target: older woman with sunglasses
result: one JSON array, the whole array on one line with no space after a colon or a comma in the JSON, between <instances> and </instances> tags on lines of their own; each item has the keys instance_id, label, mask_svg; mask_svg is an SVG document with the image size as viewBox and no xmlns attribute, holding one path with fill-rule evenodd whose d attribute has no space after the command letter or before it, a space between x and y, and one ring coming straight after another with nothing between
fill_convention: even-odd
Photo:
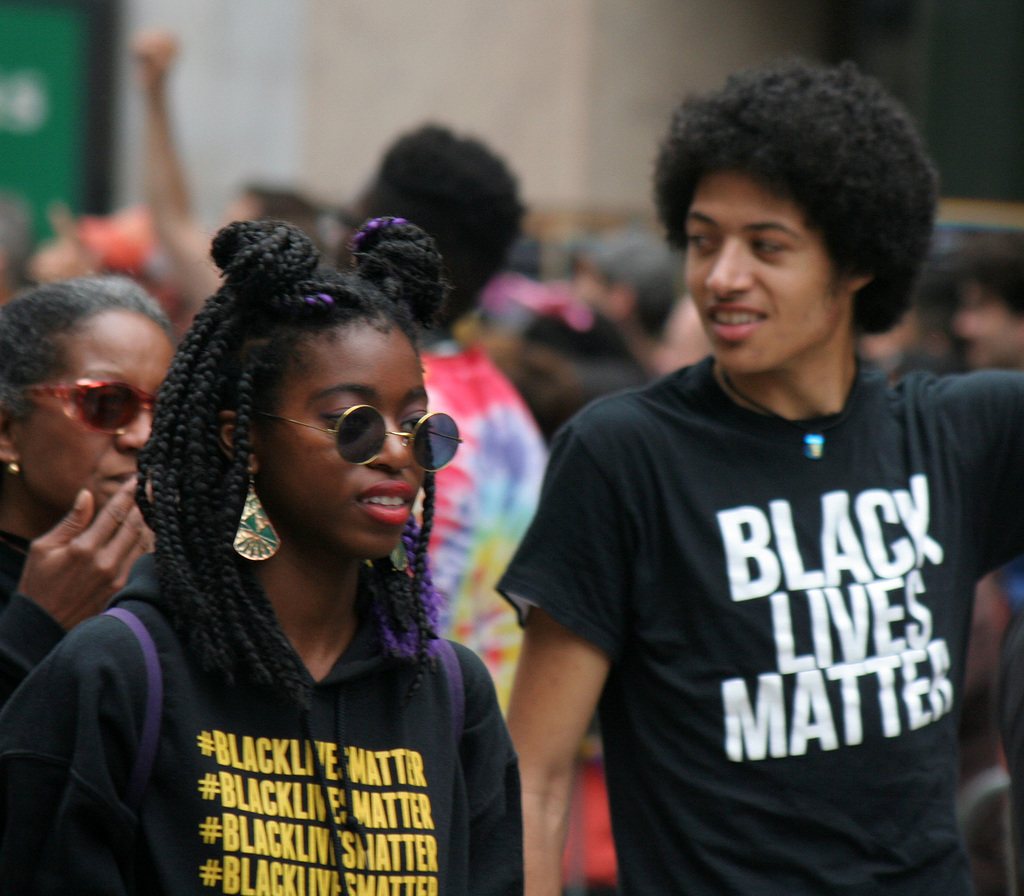
<instances>
[{"instance_id":1,"label":"older woman with sunglasses","mask_svg":"<svg viewBox=\"0 0 1024 896\"><path fill-rule=\"evenodd\" d=\"M236 222L216 235L212 254L225 277L182 341L157 402L152 435L140 458L137 499L155 535L155 555L139 559L112 612L79 625L18 689L0 718L0 891L22 894L105 894L304 893L481 896L522 893L522 847L517 763L487 668L471 650L436 637L439 604L426 559L434 505L434 472L449 464L460 444L455 421L429 406L417 344L419 328L433 319L445 295L440 256L424 231L400 219L377 219L355 237L356 270L344 274L322 266L313 245L295 227L275 222Z\"/></svg>"},{"instance_id":2,"label":"older woman with sunglasses","mask_svg":"<svg viewBox=\"0 0 1024 896\"><path fill-rule=\"evenodd\" d=\"M23 678L75 624L100 611L124 583L131 565L150 546L151 536L133 499L138 453L149 436L154 396L165 375L173 350L169 321L157 305L137 284L121 276L71 279L30 290L0 309L0 535L0 703L6 700Z\"/></svg>"}]
</instances>

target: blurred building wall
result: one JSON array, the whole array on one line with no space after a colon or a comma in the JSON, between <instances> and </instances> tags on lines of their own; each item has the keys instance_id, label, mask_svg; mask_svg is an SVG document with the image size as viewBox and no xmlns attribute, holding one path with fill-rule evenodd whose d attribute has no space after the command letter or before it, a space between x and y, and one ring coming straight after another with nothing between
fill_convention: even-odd
<instances>
[{"instance_id":1,"label":"blurred building wall","mask_svg":"<svg viewBox=\"0 0 1024 896\"><path fill-rule=\"evenodd\" d=\"M118 149L115 160L116 206L142 201L142 182L139 158L142 148L141 105L130 59L130 43L134 35L147 27L173 30L180 42L179 56L168 85L178 147L186 165L196 208L204 221L216 228L227 201L244 182L255 179L284 183L305 182L303 143L307 126L306 99L308 93L307 0L123 0L119 40Z\"/></svg>"},{"instance_id":2,"label":"blurred building wall","mask_svg":"<svg viewBox=\"0 0 1024 896\"><path fill-rule=\"evenodd\" d=\"M327 199L343 201L358 192L383 149L396 134L431 118L483 138L504 154L520 177L526 199L533 209L646 213L650 210L650 167L671 110L685 92L717 84L727 72L786 52L822 58L828 24L826 0L536 0L445 0L392 0L388 4L333 0L125 0L124 40L142 27L169 26L182 38L182 55L170 87L176 127L201 215L213 224L234 188L253 178L296 183ZM139 107L126 61L124 66L116 189L121 204L138 199Z\"/></svg>"},{"instance_id":3,"label":"blurred building wall","mask_svg":"<svg viewBox=\"0 0 1024 896\"><path fill-rule=\"evenodd\" d=\"M715 3L660 0L514 0L510 2L391 0L384 15L380 6L349 0L309 0L309 102L304 156L311 183L323 192L351 195L393 135L431 117L483 137L504 152L521 177L530 205L547 208L647 208L651 160L673 107L685 92L717 83L728 71L788 51L817 56L823 52L824 3L816 0L719 0Z\"/></svg>"}]
</instances>

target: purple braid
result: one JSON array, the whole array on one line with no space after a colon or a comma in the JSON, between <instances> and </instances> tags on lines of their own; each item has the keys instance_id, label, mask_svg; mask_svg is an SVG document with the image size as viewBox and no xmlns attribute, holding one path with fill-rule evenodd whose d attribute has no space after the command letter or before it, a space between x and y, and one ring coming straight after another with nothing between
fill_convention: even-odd
<instances>
[{"instance_id":1,"label":"purple braid","mask_svg":"<svg viewBox=\"0 0 1024 896\"><path fill-rule=\"evenodd\" d=\"M358 232L351 239L350 246L353 252L360 251L362 243L368 234L374 231L391 226L406 224L409 222L404 218L398 217L379 217L366 222Z\"/></svg>"},{"instance_id":2,"label":"purple braid","mask_svg":"<svg viewBox=\"0 0 1024 896\"><path fill-rule=\"evenodd\" d=\"M411 659L418 655L420 648L420 631L414 627L404 631L395 631L385 609L380 601L373 600L370 604L370 610L376 622L380 640L387 653ZM441 610L446 602L444 597L433 585L428 558L424 550L420 581L420 599L428 622L432 630L437 631ZM415 556L422 534L419 525L410 517L405 526L402 536L403 547L410 556ZM428 646L428 653L432 656L436 654L438 647L435 639Z\"/></svg>"}]
</instances>

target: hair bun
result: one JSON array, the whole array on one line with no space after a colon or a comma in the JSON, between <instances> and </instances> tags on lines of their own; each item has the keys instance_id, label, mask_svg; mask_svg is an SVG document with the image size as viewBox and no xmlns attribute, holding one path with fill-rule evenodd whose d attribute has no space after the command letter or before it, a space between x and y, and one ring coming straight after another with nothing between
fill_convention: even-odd
<instances>
[{"instance_id":1,"label":"hair bun","mask_svg":"<svg viewBox=\"0 0 1024 896\"><path fill-rule=\"evenodd\" d=\"M259 305L276 308L295 292L297 285L310 279L320 263L320 254L310 239L295 226L280 220L236 221L221 229L214 238L210 255L223 273L226 284L234 292Z\"/></svg>"},{"instance_id":2,"label":"hair bun","mask_svg":"<svg viewBox=\"0 0 1024 896\"><path fill-rule=\"evenodd\" d=\"M402 218L385 218L369 220L354 237L351 244L354 258L359 274L382 289L393 301L404 303L410 310L414 319L423 326L434 323L448 293L448 285L443 278L443 263L434 241L424 230Z\"/></svg>"}]
</instances>

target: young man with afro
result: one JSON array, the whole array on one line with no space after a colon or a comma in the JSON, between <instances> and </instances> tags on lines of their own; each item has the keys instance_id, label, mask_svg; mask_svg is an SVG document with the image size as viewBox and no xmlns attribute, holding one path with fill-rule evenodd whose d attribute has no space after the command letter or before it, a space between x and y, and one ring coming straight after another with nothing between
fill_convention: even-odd
<instances>
[{"instance_id":1,"label":"young man with afro","mask_svg":"<svg viewBox=\"0 0 1024 896\"><path fill-rule=\"evenodd\" d=\"M857 362L856 337L890 328L902 315L929 244L937 192L936 176L906 111L849 62L833 68L789 59L731 76L721 89L682 101L660 150L655 171L656 199L671 243L686 250L687 284L712 345L712 356L640 389L596 402L570 422L554 443L539 512L499 587L525 616L525 637L508 716L522 771L527 883L530 896L556 894L572 754L592 712L599 706L622 892L763 896L969 895L970 875L955 816L956 727L974 582L1023 549L1024 375L1005 372L955 376L909 375L895 388Z\"/></svg>"}]
</instances>

